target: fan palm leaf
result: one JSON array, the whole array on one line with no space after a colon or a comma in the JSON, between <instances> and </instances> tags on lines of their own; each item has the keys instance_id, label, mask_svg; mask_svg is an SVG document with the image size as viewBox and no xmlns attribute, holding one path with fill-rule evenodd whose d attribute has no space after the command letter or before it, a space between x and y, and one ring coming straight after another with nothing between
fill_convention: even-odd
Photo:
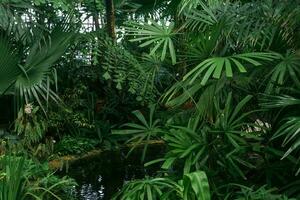
<instances>
[{"instance_id":1,"label":"fan palm leaf","mask_svg":"<svg viewBox=\"0 0 300 200\"><path fill-rule=\"evenodd\" d=\"M278 58L278 54L272 53L254 52L252 53L246 53L240 54L224 57L214 57L206 59L199 64L190 71L183 77L183 81L187 81L189 84L193 84L197 78L198 78L202 75L201 85L205 85L211 77L219 79L224 71L227 77L233 77L234 69L235 68L241 73L247 72L245 64L249 64L253 66L259 66L263 64L259 61L272 61Z\"/></svg>"},{"instance_id":2,"label":"fan palm leaf","mask_svg":"<svg viewBox=\"0 0 300 200\"><path fill-rule=\"evenodd\" d=\"M150 108L149 106L150 110L148 122L142 113L142 112L138 110L132 112L138 120L140 124L134 123L127 123L122 126L124 126L128 128L126 129L116 130L112 130L112 134L119 135L132 135L131 139L127 140L127 143L133 142L133 146L129 152L128 155L137 147L137 145L144 141L146 142L141 159L143 161L144 161L149 142L152 138L158 137L162 130L159 124L160 120L158 119L154 120L155 105L151 105Z\"/></svg>"},{"instance_id":3,"label":"fan palm leaf","mask_svg":"<svg viewBox=\"0 0 300 200\"><path fill-rule=\"evenodd\" d=\"M281 60L272 70L267 77L270 79L265 92L270 93L273 91L279 92L278 87L276 90L276 86L283 86L288 80L292 80L292 83L296 85L299 89L300 87L300 57L293 53L289 52L286 56L280 56L280 60Z\"/></svg>"},{"instance_id":4,"label":"fan palm leaf","mask_svg":"<svg viewBox=\"0 0 300 200\"><path fill-rule=\"evenodd\" d=\"M49 97L50 98L57 101L58 97L50 88L50 77L53 64L62 56L68 46L73 35L73 33L67 30L66 27L61 26L57 26L50 34L47 38L42 35L40 37L41 39L35 42L29 49L27 57L23 63L22 56L16 53L17 51L12 44L9 43L7 38L3 36L0 39L0 79L0 93L3 94L9 89L14 90L16 96L20 98L21 102L27 102L36 100L44 111L45 110L42 104L43 99L48 102Z\"/></svg>"},{"instance_id":5,"label":"fan palm leaf","mask_svg":"<svg viewBox=\"0 0 300 200\"><path fill-rule=\"evenodd\" d=\"M23 67L19 65L20 55L18 55L17 51L9 41L9 40L10 39L3 35L1 36L0 37L0 85L0 94L4 93L11 85L15 83L16 79L20 74L24 72L24 71Z\"/></svg>"},{"instance_id":6,"label":"fan palm leaf","mask_svg":"<svg viewBox=\"0 0 300 200\"><path fill-rule=\"evenodd\" d=\"M282 158L283 159L287 157L293 153L293 152L297 154L298 154L298 164L300 161L299 153L300 147L300 117L290 117L286 119L285 118L284 122L281 127L277 130L275 134L273 135L272 140L285 136L284 141L283 139L282 146L284 147L288 147L287 151L285 153ZM300 168L299 168L296 173L297 174L299 174L300 172Z\"/></svg>"},{"instance_id":7,"label":"fan palm leaf","mask_svg":"<svg viewBox=\"0 0 300 200\"><path fill-rule=\"evenodd\" d=\"M135 38L130 40L130 41L135 42L141 42L140 47L152 46L151 47L150 55L154 55L159 49L161 52L161 61L165 60L168 51L174 65L176 62L176 55L174 45L173 38L176 34L176 31L174 29L174 23L171 23L168 25L164 23L160 24L154 21L151 21L151 24L141 24L134 22L130 22L128 27L126 27L127 35L134 36Z\"/></svg>"}]
</instances>

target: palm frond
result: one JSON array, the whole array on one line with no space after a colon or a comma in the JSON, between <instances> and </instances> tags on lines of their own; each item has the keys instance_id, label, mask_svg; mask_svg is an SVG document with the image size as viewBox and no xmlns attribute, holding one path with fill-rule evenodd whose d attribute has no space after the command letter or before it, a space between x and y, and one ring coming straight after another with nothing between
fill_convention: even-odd
<instances>
[{"instance_id":1,"label":"palm frond","mask_svg":"<svg viewBox=\"0 0 300 200\"><path fill-rule=\"evenodd\" d=\"M21 103L28 102L36 100L45 113L43 102L44 101L48 102L49 98L55 101L59 100L58 96L50 89L51 77L51 72L53 65L64 53L67 47L68 47L73 36L73 33L67 30L65 26L58 26L50 33L49 37L40 36L38 40L30 47L24 63L23 63L21 55L17 54L18 49L8 42L11 40L4 36L0 36L0 50L1 54L0 59L0 93L3 93L11 87L11 91L15 90L16 96Z\"/></svg>"},{"instance_id":2,"label":"palm frond","mask_svg":"<svg viewBox=\"0 0 300 200\"><path fill-rule=\"evenodd\" d=\"M42 102L44 101L48 102L49 98L57 102L59 101L58 96L52 91L50 87L51 71L53 65L64 53L67 47L68 47L73 36L73 32L66 32L62 27L58 27L54 29L46 40L37 41L30 49L24 65L24 71L17 78L15 86L18 96L23 101L27 103L31 101L36 100L45 113L45 110ZM54 80L56 79L54 76Z\"/></svg>"},{"instance_id":3,"label":"palm frond","mask_svg":"<svg viewBox=\"0 0 300 200\"><path fill-rule=\"evenodd\" d=\"M18 55L17 51L9 41L9 40L10 39L3 35L1 35L0 38L0 88L0 94L2 94L8 90L10 86L12 86L15 82L17 77L24 71L23 67L19 65L20 59L21 61L20 55Z\"/></svg>"},{"instance_id":4,"label":"palm frond","mask_svg":"<svg viewBox=\"0 0 300 200\"><path fill-rule=\"evenodd\" d=\"M217 57L209 58L203 61L190 71L183 77L183 81L187 81L189 84L193 84L196 79L203 75L202 78L201 85L205 85L209 79L209 78L213 77L214 78L219 79L224 71L227 78L228 77L233 77L234 67L241 73L247 72L245 64L249 64L253 66L259 66L263 64L258 61L272 61L278 58L278 55L273 53L256 53L248 53L240 54L224 57Z\"/></svg>"},{"instance_id":5,"label":"palm frond","mask_svg":"<svg viewBox=\"0 0 300 200\"><path fill-rule=\"evenodd\" d=\"M179 14L183 13L187 13L191 11L191 10L196 8L199 4L203 3L202 0L181 0L178 6L178 12Z\"/></svg>"},{"instance_id":6,"label":"palm frond","mask_svg":"<svg viewBox=\"0 0 300 200\"><path fill-rule=\"evenodd\" d=\"M133 22L130 22L126 28L127 34L128 35L133 36L136 38L130 40L130 41L135 42L141 42L140 47L152 46L151 47L150 55L151 55L155 54L159 49L161 52L161 60L165 60L168 51L174 65L176 62L176 52L174 46L173 38L176 34L176 31L174 29L174 23L170 23L169 26L162 22L158 23L154 21L151 21L151 24L146 24L148 23L141 24Z\"/></svg>"},{"instance_id":7,"label":"palm frond","mask_svg":"<svg viewBox=\"0 0 300 200\"><path fill-rule=\"evenodd\" d=\"M262 94L261 102L260 105L264 108L278 108L285 107L289 106L300 105L300 99L287 95L274 95Z\"/></svg>"},{"instance_id":8,"label":"palm frond","mask_svg":"<svg viewBox=\"0 0 300 200\"><path fill-rule=\"evenodd\" d=\"M185 15L187 18L186 23L183 25L186 27L191 30L196 31L203 31L207 30L209 26L212 26L220 22L217 15L214 9L211 8L202 2L201 1L196 4L200 4L201 8L201 10L195 9L196 7L194 6L190 7L189 11L185 13Z\"/></svg>"},{"instance_id":9,"label":"palm frond","mask_svg":"<svg viewBox=\"0 0 300 200\"><path fill-rule=\"evenodd\" d=\"M144 147L143 152L141 159L141 161L144 161L149 142L152 139L158 137L162 130L159 124L160 120L156 119L155 121L154 118L155 105L151 105L149 109L150 109L149 117L147 121L143 114L139 110L133 111L134 116L138 119L139 123L127 123L122 125L128 129L112 130L112 134L119 135L129 135L133 136L128 140L127 139L127 143L131 143L134 145L133 146L129 152L128 155L130 155L133 150L142 142L145 141L146 143Z\"/></svg>"},{"instance_id":10,"label":"palm frond","mask_svg":"<svg viewBox=\"0 0 300 200\"><path fill-rule=\"evenodd\" d=\"M280 56L280 61L272 70L267 77L271 80L269 81L266 89L266 93L270 93L274 91L278 93L279 92L279 88L277 87L283 86L287 83L291 83L288 81L291 80L293 84L299 88L300 88L300 57L293 53L289 52L286 56Z\"/></svg>"},{"instance_id":11,"label":"palm frond","mask_svg":"<svg viewBox=\"0 0 300 200\"><path fill-rule=\"evenodd\" d=\"M283 121L283 123L273 136L272 139L273 140L278 139L276 138L284 137L282 144L283 147L287 147L288 148L282 158L283 159L294 153L299 156L298 157L298 165L300 161L299 154L298 154L300 149L300 117L289 117ZM300 172L300 168L299 168L296 173L297 174L299 174Z\"/></svg>"}]
</instances>

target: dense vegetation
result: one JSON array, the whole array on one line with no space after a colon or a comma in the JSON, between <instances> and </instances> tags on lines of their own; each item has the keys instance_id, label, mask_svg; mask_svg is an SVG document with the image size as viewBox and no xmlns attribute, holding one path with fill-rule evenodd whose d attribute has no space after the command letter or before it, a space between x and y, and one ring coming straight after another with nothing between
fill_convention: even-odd
<instances>
[{"instance_id":1,"label":"dense vegetation","mask_svg":"<svg viewBox=\"0 0 300 200\"><path fill-rule=\"evenodd\" d=\"M126 144L131 147L128 157L138 144L143 146L141 161L145 166L160 165L161 169L155 176L126 183L113 199L136 200L140 199L193 200L290 200L300 199L300 1L295 0L100 0L0 0L0 96L1 104L0 189L0 200L41 199L72 199L72 189L76 182L68 177L58 177L48 166L49 161L65 155L81 155L95 149L117 149ZM159 159L148 162L147 151L151 141L163 141L167 152Z\"/></svg>"}]
</instances>

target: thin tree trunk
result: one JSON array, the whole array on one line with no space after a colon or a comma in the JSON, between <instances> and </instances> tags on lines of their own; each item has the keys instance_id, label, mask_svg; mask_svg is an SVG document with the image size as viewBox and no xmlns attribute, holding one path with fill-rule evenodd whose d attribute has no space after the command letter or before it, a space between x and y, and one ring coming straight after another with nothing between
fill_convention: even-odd
<instances>
[{"instance_id":1,"label":"thin tree trunk","mask_svg":"<svg viewBox=\"0 0 300 200\"><path fill-rule=\"evenodd\" d=\"M106 19L107 23L106 26L108 34L114 42L116 41L115 24L115 15L114 4L113 0L105 0L106 10ZM112 79L108 80L108 88L111 89L112 87Z\"/></svg>"},{"instance_id":2,"label":"thin tree trunk","mask_svg":"<svg viewBox=\"0 0 300 200\"><path fill-rule=\"evenodd\" d=\"M186 42L187 44L186 37L187 33L186 29L182 28L182 23L183 25L184 21L182 17L175 14L174 17L175 24L175 28L178 32L179 29L182 34L179 34L178 41L177 45L175 42L175 49L179 49L180 54L185 55L183 56L178 58L177 66L178 70L178 72L180 76L176 78L180 79L186 74L187 70L187 60L186 53L188 49L187 50Z\"/></svg>"},{"instance_id":3,"label":"thin tree trunk","mask_svg":"<svg viewBox=\"0 0 300 200\"><path fill-rule=\"evenodd\" d=\"M99 33L100 28L99 19L99 13L97 7L96 0L94 0L95 12L93 13L93 17L94 25L93 30L95 30L97 35L97 38ZM92 62L94 59L93 57L96 56L97 63L99 63L100 59L98 55L92 55Z\"/></svg>"},{"instance_id":4,"label":"thin tree trunk","mask_svg":"<svg viewBox=\"0 0 300 200\"><path fill-rule=\"evenodd\" d=\"M106 4L106 11L107 27L108 34L115 42L116 37L115 28L115 13L113 0L105 0Z\"/></svg>"},{"instance_id":5,"label":"thin tree trunk","mask_svg":"<svg viewBox=\"0 0 300 200\"><path fill-rule=\"evenodd\" d=\"M100 29L99 19L98 12L94 14L93 18L95 26L95 31L99 31Z\"/></svg>"}]
</instances>

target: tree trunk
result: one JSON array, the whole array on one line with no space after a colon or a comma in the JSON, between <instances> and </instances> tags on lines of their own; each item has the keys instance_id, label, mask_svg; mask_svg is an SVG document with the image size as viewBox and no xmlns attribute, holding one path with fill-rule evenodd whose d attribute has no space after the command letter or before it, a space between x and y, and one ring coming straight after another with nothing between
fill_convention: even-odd
<instances>
[{"instance_id":1,"label":"tree trunk","mask_svg":"<svg viewBox=\"0 0 300 200\"><path fill-rule=\"evenodd\" d=\"M113 40L114 42L116 38L115 27L115 13L113 0L105 0L106 6L106 11L107 27L108 34Z\"/></svg>"},{"instance_id":2,"label":"tree trunk","mask_svg":"<svg viewBox=\"0 0 300 200\"><path fill-rule=\"evenodd\" d=\"M96 33L97 37L99 36L100 38L99 32L100 28L99 19L99 13L97 7L96 0L94 0L94 4L95 10L93 14L93 20L94 24L93 29ZM100 60L99 55L92 54L92 58L91 60L93 65L94 65L93 61L96 59L94 59L96 56L97 63L96 61L96 65L99 64Z\"/></svg>"},{"instance_id":3,"label":"tree trunk","mask_svg":"<svg viewBox=\"0 0 300 200\"><path fill-rule=\"evenodd\" d=\"M99 31L100 29L99 19L98 12L94 14L93 18L95 26L95 31Z\"/></svg>"}]
</instances>

